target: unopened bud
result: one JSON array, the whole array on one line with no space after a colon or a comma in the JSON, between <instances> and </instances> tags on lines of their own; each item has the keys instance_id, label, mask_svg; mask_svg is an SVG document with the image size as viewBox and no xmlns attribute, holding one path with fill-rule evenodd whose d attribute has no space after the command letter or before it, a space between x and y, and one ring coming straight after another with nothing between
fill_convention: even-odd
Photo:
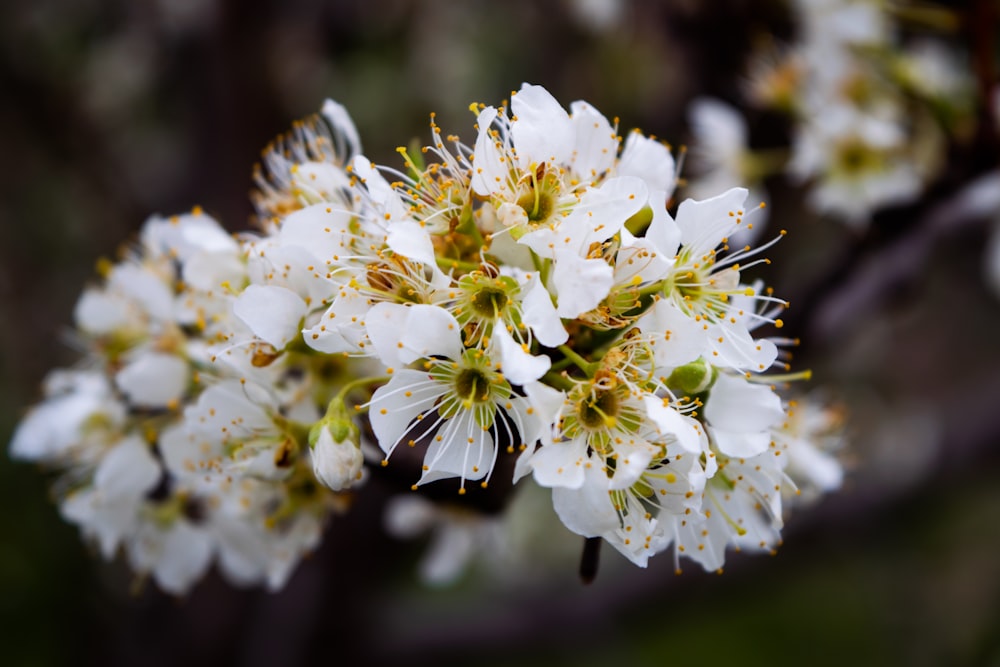
<instances>
[{"instance_id":1,"label":"unopened bud","mask_svg":"<svg viewBox=\"0 0 1000 667\"><path fill-rule=\"evenodd\" d=\"M676 393L693 396L709 390L714 383L717 376L717 370L703 359L700 358L692 362L676 368L667 379L667 386Z\"/></svg>"},{"instance_id":2,"label":"unopened bud","mask_svg":"<svg viewBox=\"0 0 1000 667\"><path fill-rule=\"evenodd\" d=\"M363 459L358 443L358 430L350 420L335 419L319 421L312 429L309 436L314 474L321 483L335 491L340 491L350 487L361 478Z\"/></svg>"}]
</instances>

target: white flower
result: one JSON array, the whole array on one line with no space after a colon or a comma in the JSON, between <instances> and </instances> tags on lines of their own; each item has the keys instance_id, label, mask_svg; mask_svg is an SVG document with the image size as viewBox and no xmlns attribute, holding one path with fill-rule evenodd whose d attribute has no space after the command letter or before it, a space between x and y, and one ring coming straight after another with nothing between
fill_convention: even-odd
<instances>
[{"instance_id":1,"label":"white flower","mask_svg":"<svg viewBox=\"0 0 1000 667\"><path fill-rule=\"evenodd\" d=\"M883 206L911 202L922 190L921 167L911 154L907 136L896 121L879 118L842 105L829 105L820 113L815 115L810 123L799 126L793 142L793 152L788 171L801 181L812 180L808 201L821 213L833 214L856 226L864 225L875 210Z\"/></svg>"},{"instance_id":2,"label":"white flower","mask_svg":"<svg viewBox=\"0 0 1000 667\"><path fill-rule=\"evenodd\" d=\"M755 290L740 282L741 261L754 256L767 246L753 250L749 246L721 257L719 253L731 236L753 223L747 221L756 209L744 210L743 205L748 192L742 188L735 188L704 201L686 200L679 205L675 223L680 231L680 244L673 247L656 247L658 252L676 256L664 284L663 293L677 308L700 324L705 334L699 340L704 346L701 353L714 364L743 370L764 371L772 365L778 353L772 341L753 339L748 329L748 318L743 311L733 312L733 301L740 297L753 297L754 301L784 303L777 299L756 294ZM654 318L644 326L654 325L650 331L643 331L655 339L662 331ZM778 322L754 311L754 327L758 320ZM657 316L669 315L668 310Z\"/></svg>"},{"instance_id":3,"label":"white flower","mask_svg":"<svg viewBox=\"0 0 1000 667\"><path fill-rule=\"evenodd\" d=\"M835 406L828 405L813 398L804 397L787 403L786 418L781 425L773 434L774 439L785 455L785 472L794 483L794 498L797 502L812 501L820 495L841 488L845 474L843 464L835 457L843 445L843 412Z\"/></svg>"},{"instance_id":4,"label":"white flower","mask_svg":"<svg viewBox=\"0 0 1000 667\"><path fill-rule=\"evenodd\" d=\"M502 225L520 242L542 257L553 258L556 250L566 250L585 257L590 244L612 238L627 220L645 206L649 189L672 190L675 177L673 160L665 146L633 134L619 162L618 153L619 138L607 119L586 103L574 103L570 116L544 88L525 84L511 99L512 119L491 106L481 109L478 119L479 133L475 147L471 186L477 194L487 197Z\"/></svg>"},{"instance_id":5,"label":"white flower","mask_svg":"<svg viewBox=\"0 0 1000 667\"><path fill-rule=\"evenodd\" d=\"M106 378L97 372L71 371L55 371L46 378L45 389L46 400L31 410L16 428L10 446L12 457L49 462L68 459L86 460L98 455L108 443L116 439L125 422L126 409L115 397Z\"/></svg>"},{"instance_id":6,"label":"white flower","mask_svg":"<svg viewBox=\"0 0 1000 667\"><path fill-rule=\"evenodd\" d=\"M131 567L138 572L151 574L160 588L169 593L180 595L186 593L204 575L211 563L214 550L213 540L209 531L186 520L180 519L166 525L155 522L143 522L132 536L126 550Z\"/></svg>"},{"instance_id":7,"label":"white flower","mask_svg":"<svg viewBox=\"0 0 1000 667\"><path fill-rule=\"evenodd\" d=\"M644 566L650 556L665 548L673 533L665 533L658 522L661 513L685 515L699 507L706 475L698 456L707 449L703 434L692 418L686 417L656 396L646 395L639 400L632 395L627 383L616 384L612 381L610 390L607 386L580 384L566 396L560 419L562 441L546 442L526 460L538 483L552 488L553 505L562 522L572 531L587 537L602 537L637 565Z\"/></svg>"},{"instance_id":8,"label":"white flower","mask_svg":"<svg viewBox=\"0 0 1000 667\"><path fill-rule=\"evenodd\" d=\"M173 274L163 274L163 268L151 263L143 264L125 262L112 267L104 287L86 289L77 304L74 314L77 326L85 333L94 336L104 336L114 334L122 338L141 338L159 330L164 324L172 320L174 309Z\"/></svg>"},{"instance_id":9,"label":"white flower","mask_svg":"<svg viewBox=\"0 0 1000 667\"><path fill-rule=\"evenodd\" d=\"M168 467L178 475L213 474L224 476L235 474L278 480L288 474L287 461L297 453L298 446L293 435L288 432L288 420L280 415L280 403L272 393L250 381L226 380L213 385L201 393L196 402L184 409L184 421L180 428L167 430L161 437L161 448Z\"/></svg>"},{"instance_id":10,"label":"white flower","mask_svg":"<svg viewBox=\"0 0 1000 667\"><path fill-rule=\"evenodd\" d=\"M528 407L523 398L515 396L496 364L483 350L463 348L457 321L443 309L425 305L378 304L367 317L368 333L380 357L392 370L391 380L375 392L369 404L369 419L380 446L388 458L400 443L411 445L426 437L430 440L419 484L451 477L460 477L463 492L466 479L488 481L497 458L494 435L502 435L511 451L530 440L536 429L529 430ZM419 360L423 370L398 367Z\"/></svg>"},{"instance_id":11,"label":"white flower","mask_svg":"<svg viewBox=\"0 0 1000 667\"><path fill-rule=\"evenodd\" d=\"M631 487L610 493L612 501L619 516L619 526L601 536L636 565L646 567L649 558L667 547L674 536L673 524L682 524L699 511L706 480L706 474L697 457L670 445L666 445Z\"/></svg>"},{"instance_id":12,"label":"white flower","mask_svg":"<svg viewBox=\"0 0 1000 667\"><path fill-rule=\"evenodd\" d=\"M261 220L266 225L274 225L274 220L300 207L322 201L342 205L349 204L350 179L343 169L353 157L361 152L361 142L352 120L343 105L327 99L320 114L297 123L290 134L280 137L264 150L263 166L255 168L254 179L258 187L252 198Z\"/></svg>"},{"instance_id":13,"label":"white flower","mask_svg":"<svg viewBox=\"0 0 1000 667\"><path fill-rule=\"evenodd\" d=\"M396 538L411 539L422 533L430 531L432 535L431 542L421 560L419 566L420 577L425 583L439 586L454 582L476 556L489 556L495 558L508 547L504 544L498 520L458 507L432 503L419 496L396 496L389 499L384 516L385 531Z\"/></svg>"},{"instance_id":14,"label":"white flower","mask_svg":"<svg viewBox=\"0 0 1000 667\"><path fill-rule=\"evenodd\" d=\"M79 525L84 534L96 538L102 555L106 559L112 558L120 542L137 527L144 497L159 481L162 474L160 466L150 452L149 445L137 436L131 436L112 446L103 457L94 474L92 485L70 493L64 500L61 508L63 516L68 520Z\"/></svg>"}]
</instances>

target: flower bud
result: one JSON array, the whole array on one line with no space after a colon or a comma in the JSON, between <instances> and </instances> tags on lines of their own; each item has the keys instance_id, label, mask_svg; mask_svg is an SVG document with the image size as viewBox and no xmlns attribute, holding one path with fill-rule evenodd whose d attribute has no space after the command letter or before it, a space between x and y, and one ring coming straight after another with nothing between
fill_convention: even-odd
<instances>
[{"instance_id":1,"label":"flower bud","mask_svg":"<svg viewBox=\"0 0 1000 667\"><path fill-rule=\"evenodd\" d=\"M700 394L711 388L717 378L717 370L703 359L699 359L679 367L675 368L667 380L667 386L674 392L690 396Z\"/></svg>"},{"instance_id":2,"label":"flower bud","mask_svg":"<svg viewBox=\"0 0 1000 667\"><path fill-rule=\"evenodd\" d=\"M317 480L334 491L340 491L348 488L362 478L363 457L358 444L358 429L351 421L343 419L324 419L316 424L311 430L309 440L311 448L313 468Z\"/></svg>"}]
</instances>

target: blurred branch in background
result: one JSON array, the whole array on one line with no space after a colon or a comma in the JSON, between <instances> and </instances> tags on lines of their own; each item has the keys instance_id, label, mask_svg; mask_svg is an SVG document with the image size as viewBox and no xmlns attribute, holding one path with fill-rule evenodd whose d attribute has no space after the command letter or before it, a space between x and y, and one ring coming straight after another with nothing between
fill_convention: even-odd
<instances>
[{"instance_id":1,"label":"blurred branch in background","mask_svg":"<svg viewBox=\"0 0 1000 667\"><path fill-rule=\"evenodd\" d=\"M0 651L4 664L235 662L242 664L299 664L333 657L376 663L597 663L690 664L705 655L748 664L850 661L854 664L994 664L1000 657L1000 573L995 556L1000 509L997 480L1000 302L985 282L983 250L1000 219L996 112L997 4L980 0L958 8L923 2L930 16L956 17L946 40L970 47L958 57L976 84L972 129L946 140L943 167L916 199L878 210L865 227L850 227L811 208L803 181L777 171L763 178L770 217L765 238L785 227L790 235L771 251L776 266L756 271L791 301L784 331L803 340L794 365L814 369L812 384L848 410L851 472L844 491L796 517L775 560L734 557L722 578L688 569L676 578L668 557L644 570L625 569L618 555L605 548L596 582L581 588L576 578L580 541L562 529L548 509L549 548L509 579L481 565L449 589L428 589L415 581L426 539L400 542L383 534L382 515L390 491L377 480L349 515L332 520L323 545L277 594L234 589L214 574L184 600L173 600L90 554L46 497L44 475L1 460L0 614L13 640ZM791 9L806 2L583 1L506 3L425 1L240 3L229 0L137 2L6 2L0 10L0 114L8 157L0 167L0 268L3 425L10 434L47 369L75 359L62 331L98 257L112 255L149 214L182 212L199 203L233 232L248 227L251 166L269 139L330 96L350 107L370 158L392 165L401 136L428 140L427 111L445 131L471 131L470 99L497 103L526 80L545 85L560 100L585 99L621 120L621 134L636 126L680 146L695 139L688 106L698 97L716 97L745 113L749 150L787 149L794 137L794 117L747 103L747 60L762 41L790 44L803 32Z\"/></svg>"}]
</instances>

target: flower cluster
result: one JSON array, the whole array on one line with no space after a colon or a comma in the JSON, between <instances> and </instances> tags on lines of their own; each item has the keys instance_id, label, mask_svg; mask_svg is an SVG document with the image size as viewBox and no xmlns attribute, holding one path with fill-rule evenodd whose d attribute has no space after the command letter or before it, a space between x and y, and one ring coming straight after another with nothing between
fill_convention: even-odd
<instances>
[{"instance_id":1,"label":"flower cluster","mask_svg":"<svg viewBox=\"0 0 1000 667\"><path fill-rule=\"evenodd\" d=\"M10 444L13 456L42 462L62 472L56 487L64 516L97 542L105 558L123 551L132 567L173 593L188 590L213 562L233 582L282 586L300 557L318 544L326 517L346 509L367 480L395 468L413 494L446 488L454 501L527 479L550 489L554 509L569 531L606 541L637 565L670 548L710 570L721 569L727 547L771 551L777 547L787 502L802 488L812 496L840 486L841 467L820 435L830 429L830 413L782 397L778 389L809 374L788 372L790 339L778 336L786 303L742 275L767 248L730 247L728 239L752 225L762 206L740 187L672 206L678 167L667 145L634 131L623 140L614 124L586 102L574 102L568 112L542 87L525 85L502 107L473 105L477 135L472 145L442 134L432 117L430 146L403 154L401 171L365 159L355 127L344 109L334 102L267 148L256 178L257 231L231 236L203 212L149 220L123 260L102 266L102 282L85 290L74 313L84 361L47 378L44 401L27 414Z\"/></svg>"},{"instance_id":2,"label":"flower cluster","mask_svg":"<svg viewBox=\"0 0 1000 667\"><path fill-rule=\"evenodd\" d=\"M924 193L946 163L947 139L970 134L975 104L975 84L963 60L968 57L928 30L928 24L946 28L952 19L947 12L922 11L914 5L911 18L920 29L906 32L907 9L875 0L794 0L790 18L797 30L792 43L777 45L772 40L752 55L743 96L752 113L766 110L786 115L793 129L788 148L750 149L748 124L740 111L719 100L704 98L694 102L689 112L695 143L693 155L701 173L693 182L692 195L697 196L726 184L760 185L769 174L783 173L807 190L807 204L815 211L862 230L875 212L886 207L912 203Z\"/></svg>"}]
</instances>

